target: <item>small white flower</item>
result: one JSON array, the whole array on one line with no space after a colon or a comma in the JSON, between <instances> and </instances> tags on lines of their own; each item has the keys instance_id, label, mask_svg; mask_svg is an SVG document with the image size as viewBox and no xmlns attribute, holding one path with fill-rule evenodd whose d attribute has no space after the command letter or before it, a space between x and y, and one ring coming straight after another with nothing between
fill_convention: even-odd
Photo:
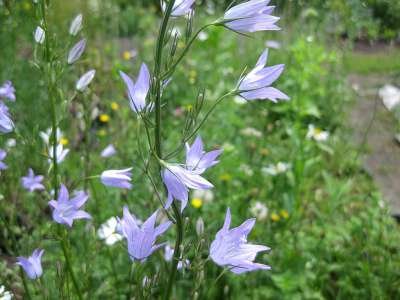
<instances>
[{"instance_id":1,"label":"small white flower","mask_svg":"<svg viewBox=\"0 0 400 300\"><path fill-rule=\"evenodd\" d=\"M202 32L199 33L198 38L200 41L204 41L208 39L208 34L202 31Z\"/></svg>"},{"instance_id":2,"label":"small white flower","mask_svg":"<svg viewBox=\"0 0 400 300\"><path fill-rule=\"evenodd\" d=\"M313 124L309 124L308 129L308 131L306 137L309 139L314 139L315 141L322 142L327 141L329 137L329 132L325 131L320 130L322 129L316 128Z\"/></svg>"},{"instance_id":3,"label":"small white flower","mask_svg":"<svg viewBox=\"0 0 400 300\"><path fill-rule=\"evenodd\" d=\"M400 89L392 85L388 84L381 88L380 88L378 93L383 102L384 106L390 111L400 104Z\"/></svg>"},{"instance_id":4,"label":"small white flower","mask_svg":"<svg viewBox=\"0 0 400 300\"><path fill-rule=\"evenodd\" d=\"M67 149L64 149L63 145L62 144L58 144L56 148L57 165L58 164L59 164L65 160L65 158L69 152L71 150ZM48 161L50 165L53 161L53 148L54 147L50 146L48 152L48 156L49 158Z\"/></svg>"},{"instance_id":5,"label":"small white flower","mask_svg":"<svg viewBox=\"0 0 400 300\"><path fill-rule=\"evenodd\" d=\"M13 138L9 138L11 139L7 139L6 143L6 147L8 148L12 148L16 146L16 140Z\"/></svg>"},{"instance_id":6,"label":"small white flower","mask_svg":"<svg viewBox=\"0 0 400 300\"><path fill-rule=\"evenodd\" d=\"M209 203L213 201L214 199L214 192L213 194L212 190L194 190L192 194L192 199L195 198L201 199L204 203Z\"/></svg>"},{"instance_id":7,"label":"small white flower","mask_svg":"<svg viewBox=\"0 0 400 300\"><path fill-rule=\"evenodd\" d=\"M83 18L82 14L78 14L73 20L71 23L69 30L69 34L73 36L76 36L81 29L82 27L82 22Z\"/></svg>"},{"instance_id":8,"label":"small white flower","mask_svg":"<svg viewBox=\"0 0 400 300\"><path fill-rule=\"evenodd\" d=\"M11 292L7 291L6 290L4 286L2 285L0 285L0 300L11 300L13 298L13 294Z\"/></svg>"},{"instance_id":9,"label":"small white flower","mask_svg":"<svg viewBox=\"0 0 400 300\"><path fill-rule=\"evenodd\" d=\"M111 218L101 225L97 232L98 237L102 240L104 240L107 245L112 245L119 241L123 239L122 235L118 233L119 229L119 223L117 219L118 218L112 217Z\"/></svg>"},{"instance_id":10,"label":"small white flower","mask_svg":"<svg viewBox=\"0 0 400 300\"><path fill-rule=\"evenodd\" d=\"M37 43L42 44L43 44L43 43L45 39L45 32L42 27L38 26L37 26L35 31L34 34L34 38Z\"/></svg>"},{"instance_id":11,"label":"small white flower","mask_svg":"<svg viewBox=\"0 0 400 300\"><path fill-rule=\"evenodd\" d=\"M282 162L278 162L276 165L270 164L269 166L265 167L262 168L262 172L266 175L276 176L277 175L287 172L291 167L291 165L287 163Z\"/></svg>"},{"instance_id":12,"label":"small white flower","mask_svg":"<svg viewBox=\"0 0 400 300\"><path fill-rule=\"evenodd\" d=\"M52 137L52 130L53 129L49 128L45 131L38 132L40 133L39 134L45 144L45 145L49 145L51 137ZM57 128L56 131L56 136L57 142L58 144L63 136L63 134L59 128Z\"/></svg>"},{"instance_id":13,"label":"small white flower","mask_svg":"<svg viewBox=\"0 0 400 300\"><path fill-rule=\"evenodd\" d=\"M81 92L83 92L91 82L93 79L95 75L96 71L94 70L90 70L80 77L76 84L76 89Z\"/></svg>"},{"instance_id":14,"label":"small white flower","mask_svg":"<svg viewBox=\"0 0 400 300\"><path fill-rule=\"evenodd\" d=\"M255 201L257 202L253 203L250 209L250 212L255 216L257 220L264 220L267 218L268 214L268 209L266 205L259 201Z\"/></svg>"},{"instance_id":15,"label":"small white flower","mask_svg":"<svg viewBox=\"0 0 400 300\"><path fill-rule=\"evenodd\" d=\"M241 130L241 134L245 136L250 136L260 138L263 136L262 132L256 129L251 127L248 127Z\"/></svg>"}]
</instances>

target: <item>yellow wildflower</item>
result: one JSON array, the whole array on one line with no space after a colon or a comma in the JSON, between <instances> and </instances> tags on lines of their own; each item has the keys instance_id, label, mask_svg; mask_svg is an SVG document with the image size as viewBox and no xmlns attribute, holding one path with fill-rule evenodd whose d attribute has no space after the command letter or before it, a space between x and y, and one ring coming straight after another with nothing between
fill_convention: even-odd
<instances>
[{"instance_id":1,"label":"yellow wildflower","mask_svg":"<svg viewBox=\"0 0 400 300\"><path fill-rule=\"evenodd\" d=\"M102 114L99 116L99 120L104 123L105 123L109 122L110 118L110 116L106 114Z\"/></svg>"},{"instance_id":2,"label":"yellow wildflower","mask_svg":"<svg viewBox=\"0 0 400 300\"><path fill-rule=\"evenodd\" d=\"M284 210L282 210L281 209L280 214L284 219L288 219L289 218L289 214L288 211Z\"/></svg>"},{"instance_id":3,"label":"yellow wildflower","mask_svg":"<svg viewBox=\"0 0 400 300\"><path fill-rule=\"evenodd\" d=\"M280 220L280 216L276 213L272 213L271 216L271 220L274 222L278 222Z\"/></svg>"},{"instance_id":4,"label":"yellow wildflower","mask_svg":"<svg viewBox=\"0 0 400 300\"><path fill-rule=\"evenodd\" d=\"M119 108L119 104L116 102L112 102L111 105L110 104L112 110L117 111Z\"/></svg>"},{"instance_id":5,"label":"yellow wildflower","mask_svg":"<svg viewBox=\"0 0 400 300\"><path fill-rule=\"evenodd\" d=\"M68 145L69 141L67 138L62 137L60 140L60 144L62 144L64 146Z\"/></svg>"},{"instance_id":6,"label":"yellow wildflower","mask_svg":"<svg viewBox=\"0 0 400 300\"><path fill-rule=\"evenodd\" d=\"M202 199L198 198L194 198L191 200L191 204L194 208L198 208L197 209L201 207L203 203Z\"/></svg>"},{"instance_id":7,"label":"yellow wildflower","mask_svg":"<svg viewBox=\"0 0 400 300\"><path fill-rule=\"evenodd\" d=\"M131 58L131 53L128 51L124 51L122 54L123 59L126 60L130 60Z\"/></svg>"}]
</instances>

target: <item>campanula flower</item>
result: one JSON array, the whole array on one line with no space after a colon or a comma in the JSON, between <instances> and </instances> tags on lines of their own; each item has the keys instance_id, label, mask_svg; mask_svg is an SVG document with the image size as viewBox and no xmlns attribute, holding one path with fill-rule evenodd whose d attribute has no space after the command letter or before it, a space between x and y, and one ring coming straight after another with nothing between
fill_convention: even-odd
<instances>
[{"instance_id":1,"label":"campanula flower","mask_svg":"<svg viewBox=\"0 0 400 300\"><path fill-rule=\"evenodd\" d=\"M71 48L68 55L67 62L68 64L72 64L78 60L80 58L84 51L86 46L86 39L82 39Z\"/></svg>"},{"instance_id":2,"label":"campanula flower","mask_svg":"<svg viewBox=\"0 0 400 300\"><path fill-rule=\"evenodd\" d=\"M29 278L34 280L35 279L40 278L43 272L41 263L41 259L44 252L44 250L42 249L37 249L33 251L32 255L27 258L25 257L17 257L17 264L21 266L26 273Z\"/></svg>"},{"instance_id":3,"label":"campanula flower","mask_svg":"<svg viewBox=\"0 0 400 300\"><path fill-rule=\"evenodd\" d=\"M93 79L95 75L96 71L93 69L89 71L82 75L76 83L76 90L83 92L91 82Z\"/></svg>"},{"instance_id":4,"label":"campanula flower","mask_svg":"<svg viewBox=\"0 0 400 300\"><path fill-rule=\"evenodd\" d=\"M64 161L66 157L70 150L68 149L64 149L63 145L61 143L56 146L56 152L57 164L59 164ZM48 150L48 158L49 156L48 162L51 163L53 162L53 146L50 146Z\"/></svg>"},{"instance_id":5,"label":"campanula flower","mask_svg":"<svg viewBox=\"0 0 400 300\"><path fill-rule=\"evenodd\" d=\"M101 157L106 158L108 158L115 155L117 152L115 148L112 144L109 144L101 153Z\"/></svg>"},{"instance_id":6,"label":"campanula flower","mask_svg":"<svg viewBox=\"0 0 400 300\"><path fill-rule=\"evenodd\" d=\"M16 99L15 93L15 89L13 86L11 81L7 81L1 86L0 87L0 99L7 99L11 101L15 101Z\"/></svg>"},{"instance_id":7,"label":"campanula flower","mask_svg":"<svg viewBox=\"0 0 400 300\"><path fill-rule=\"evenodd\" d=\"M22 186L27 190L31 192L35 191L36 190L44 190L45 188L42 183L44 177L41 175L35 175L33 170L30 168L29 168L27 176L21 178Z\"/></svg>"},{"instance_id":8,"label":"campanula flower","mask_svg":"<svg viewBox=\"0 0 400 300\"><path fill-rule=\"evenodd\" d=\"M66 225L72 227L73 223L75 219L91 219L91 216L86 212L79 209L84 205L88 199L88 195L83 191L78 191L74 193L74 197L70 199L69 197L69 193L66 187L62 183L59 193L58 199L49 201L49 205L53 210L52 215L55 222Z\"/></svg>"},{"instance_id":9,"label":"campanula flower","mask_svg":"<svg viewBox=\"0 0 400 300\"><path fill-rule=\"evenodd\" d=\"M3 161L7 155L7 152L2 149L0 149L0 170L4 170L8 168L8 167Z\"/></svg>"},{"instance_id":10,"label":"campanula flower","mask_svg":"<svg viewBox=\"0 0 400 300\"><path fill-rule=\"evenodd\" d=\"M76 36L81 29L82 27L82 22L83 18L82 14L78 14L73 20L71 23L69 30L69 34L73 36Z\"/></svg>"},{"instance_id":11,"label":"campanula flower","mask_svg":"<svg viewBox=\"0 0 400 300\"><path fill-rule=\"evenodd\" d=\"M121 188L126 189L130 189L132 188L132 184L130 183L132 174L131 172L132 168L126 168L128 169L116 170L109 170L103 171L100 177L102 183L106 186Z\"/></svg>"},{"instance_id":12,"label":"campanula flower","mask_svg":"<svg viewBox=\"0 0 400 300\"><path fill-rule=\"evenodd\" d=\"M4 103L0 101L0 132L3 133L7 133L12 132L14 128L14 124L11 118L10 117L8 108Z\"/></svg>"},{"instance_id":13,"label":"campanula flower","mask_svg":"<svg viewBox=\"0 0 400 300\"><path fill-rule=\"evenodd\" d=\"M203 142L199 135L191 146L186 142L186 165L187 169L194 171L200 174L209 168L215 165L219 162L217 159L219 155L224 151L220 149L207 152L205 152Z\"/></svg>"},{"instance_id":14,"label":"campanula flower","mask_svg":"<svg viewBox=\"0 0 400 300\"><path fill-rule=\"evenodd\" d=\"M168 221L157 226L155 226L158 211L156 211L140 226L137 221L135 217L130 213L128 208L126 205L123 210L123 217L120 221L121 226L123 235L127 239L128 247L128 251L129 255L132 260L138 260L142 261L151 255L155 251L160 248L166 244L155 244L157 237L164 233L170 226L173 222Z\"/></svg>"},{"instance_id":15,"label":"campanula flower","mask_svg":"<svg viewBox=\"0 0 400 300\"><path fill-rule=\"evenodd\" d=\"M231 272L238 274L261 269L265 270L269 270L270 266L258 263L254 263L254 261L258 252L270 250L268 246L249 244L247 242L247 237L255 223L255 219L248 219L239 226L231 229L229 229L231 222L231 215L230 210L228 207L223 227L217 233L215 239L212 243L210 249L210 256L215 263L220 266L227 266Z\"/></svg>"},{"instance_id":16,"label":"campanula flower","mask_svg":"<svg viewBox=\"0 0 400 300\"><path fill-rule=\"evenodd\" d=\"M119 73L124 82L126 86L128 96L130 103L131 109L135 112L141 112L146 106L146 99L150 86L150 73L147 65L143 63L141 66L139 74L137 79L135 83L133 81L128 75L121 71Z\"/></svg>"},{"instance_id":17,"label":"campanula flower","mask_svg":"<svg viewBox=\"0 0 400 300\"><path fill-rule=\"evenodd\" d=\"M38 26L37 27L34 33L34 40L39 44L43 44L43 43L45 39L45 32L42 27Z\"/></svg>"},{"instance_id":18,"label":"campanula flower","mask_svg":"<svg viewBox=\"0 0 400 300\"><path fill-rule=\"evenodd\" d=\"M118 232L119 223L116 217L111 217L111 218L101 225L97 232L98 237L102 240L108 245L112 245L119 241L123 239L123 236L119 233Z\"/></svg>"},{"instance_id":19,"label":"campanula flower","mask_svg":"<svg viewBox=\"0 0 400 300\"><path fill-rule=\"evenodd\" d=\"M225 12L222 24L231 30L236 31L241 33L262 31L271 30L280 30L280 28L275 24L280 18L271 15L275 7L273 6L267 6L270 0L251 0L246 2L239 4L231 8Z\"/></svg>"},{"instance_id":20,"label":"campanula flower","mask_svg":"<svg viewBox=\"0 0 400 300\"><path fill-rule=\"evenodd\" d=\"M288 96L277 89L269 86L279 78L284 69L284 64L277 65L270 67L265 67L267 62L268 54L268 48L262 54L257 62L255 68L242 78L240 79L238 88L240 93L240 96L247 100L263 99L268 99L276 103L279 99L284 100L289 100Z\"/></svg>"},{"instance_id":21,"label":"campanula flower","mask_svg":"<svg viewBox=\"0 0 400 300\"><path fill-rule=\"evenodd\" d=\"M191 8L195 1L196 0L175 0L175 2L172 11L171 16L175 17L187 15L191 10L193 8Z\"/></svg>"}]
</instances>

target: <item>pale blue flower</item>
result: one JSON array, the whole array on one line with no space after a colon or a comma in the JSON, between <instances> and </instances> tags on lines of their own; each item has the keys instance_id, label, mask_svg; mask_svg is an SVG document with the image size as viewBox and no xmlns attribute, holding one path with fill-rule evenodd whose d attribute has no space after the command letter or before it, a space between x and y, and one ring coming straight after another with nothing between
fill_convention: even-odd
<instances>
[{"instance_id":1,"label":"pale blue flower","mask_svg":"<svg viewBox=\"0 0 400 300\"><path fill-rule=\"evenodd\" d=\"M12 132L14 128L14 124L11 118L10 117L8 108L4 103L0 101L0 132L3 133L8 133Z\"/></svg>"},{"instance_id":2,"label":"pale blue flower","mask_svg":"<svg viewBox=\"0 0 400 300\"><path fill-rule=\"evenodd\" d=\"M72 64L75 62L80 58L84 51L86 46L86 39L82 39L71 48L69 52L67 60L68 64Z\"/></svg>"},{"instance_id":3,"label":"pale blue flower","mask_svg":"<svg viewBox=\"0 0 400 300\"><path fill-rule=\"evenodd\" d=\"M115 187L125 189L130 189L132 188L132 184L130 183L132 174L131 172L132 168L126 168L128 169L116 170L109 170L103 171L100 177L102 183L106 186Z\"/></svg>"},{"instance_id":4,"label":"pale blue flower","mask_svg":"<svg viewBox=\"0 0 400 300\"><path fill-rule=\"evenodd\" d=\"M106 158L108 158L115 155L117 152L114 146L115 145L109 144L101 153L101 157Z\"/></svg>"},{"instance_id":5,"label":"pale blue flower","mask_svg":"<svg viewBox=\"0 0 400 300\"><path fill-rule=\"evenodd\" d=\"M13 86L11 81L7 81L1 86L0 87L0 99L7 99L11 101L15 101L16 99L15 93L15 89Z\"/></svg>"},{"instance_id":6,"label":"pale blue flower","mask_svg":"<svg viewBox=\"0 0 400 300\"><path fill-rule=\"evenodd\" d=\"M2 149L0 149L0 170L4 170L8 168L8 167L3 161L6 157L7 156L7 152Z\"/></svg>"},{"instance_id":7,"label":"pale blue flower","mask_svg":"<svg viewBox=\"0 0 400 300\"><path fill-rule=\"evenodd\" d=\"M41 259L44 252L44 250L40 249L36 249L32 254L32 255L26 258L27 257L17 257L17 264L21 266L26 273L27 275L30 279L35 279L40 278L43 272L41 263Z\"/></svg>"},{"instance_id":8,"label":"pale blue flower","mask_svg":"<svg viewBox=\"0 0 400 300\"><path fill-rule=\"evenodd\" d=\"M27 176L21 178L22 186L27 190L31 192L35 191L36 190L44 190L45 188L42 183L42 182L44 178L42 175L35 175L33 170L30 168L29 168Z\"/></svg>"}]
</instances>

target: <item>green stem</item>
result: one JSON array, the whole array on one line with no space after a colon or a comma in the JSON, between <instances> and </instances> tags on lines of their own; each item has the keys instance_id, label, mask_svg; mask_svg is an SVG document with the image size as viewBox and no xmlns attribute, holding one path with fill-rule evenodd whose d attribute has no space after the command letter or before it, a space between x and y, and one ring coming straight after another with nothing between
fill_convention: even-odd
<instances>
[{"instance_id":1,"label":"green stem","mask_svg":"<svg viewBox=\"0 0 400 300\"><path fill-rule=\"evenodd\" d=\"M66 241L66 237L64 234L60 241L64 256L67 270L69 272L74 288L75 289L79 300L82 300L83 298L74 272L72 267L71 260L69 255L68 246Z\"/></svg>"},{"instance_id":2,"label":"green stem","mask_svg":"<svg viewBox=\"0 0 400 300\"><path fill-rule=\"evenodd\" d=\"M20 268L20 275L22 279L23 284L25 292L26 299L31 300L29 299L33 299L32 298L30 294L28 286L26 280L23 269L22 268L21 266Z\"/></svg>"}]
</instances>

